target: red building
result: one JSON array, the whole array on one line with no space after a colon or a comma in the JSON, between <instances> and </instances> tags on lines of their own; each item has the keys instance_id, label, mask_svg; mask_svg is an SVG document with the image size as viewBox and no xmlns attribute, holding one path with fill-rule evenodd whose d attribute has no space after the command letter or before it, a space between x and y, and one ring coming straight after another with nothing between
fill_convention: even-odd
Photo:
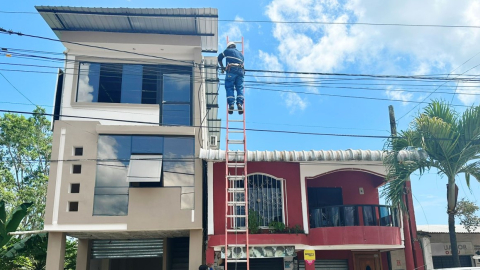
<instances>
[{"instance_id":1,"label":"red building","mask_svg":"<svg viewBox=\"0 0 480 270\"><path fill-rule=\"evenodd\" d=\"M347 269L355 270L422 269L423 263L422 254L417 241L413 208L411 206L409 218L400 214L398 210L386 205L380 205L379 190L384 183L385 168L382 163L382 151L347 150L343 151L250 151L248 155L248 190L250 262L250 269ZM222 269L224 255L225 231L225 159L224 150L202 150L201 157L207 161L208 231L206 250L206 263L214 263L218 269ZM310 265L304 261L304 250L315 250L315 262ZM245 244L245 235L231 235L229 243ZM228 269L244 269L246 264L229 262ZM227 224L228 228L245 227L245 222L240 220L235 224ZM227 251L241 257L242 249ZM233 211L246 212L237 206L228 206L237 208Z\"/></svg>"}]
</instances>

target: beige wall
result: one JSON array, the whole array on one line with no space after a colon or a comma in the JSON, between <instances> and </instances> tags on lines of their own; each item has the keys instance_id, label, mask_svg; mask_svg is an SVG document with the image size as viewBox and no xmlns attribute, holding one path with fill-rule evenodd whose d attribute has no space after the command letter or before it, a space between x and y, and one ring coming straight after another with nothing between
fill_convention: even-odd
<instances>
[{"instance_id":1,"label":"beige wall","mask_svg":"<svg viewBox=\"0 0 480 270\"><path fill-rule=\"evenodd\" d=\"M61 231L78 231L99 230L101 225L124 224L127 231L148 230L175 230L202 229L202 160L195 160L195 210L180 210L180 188L130 188L128 216L93 216L93 205L95 182L98 133L109 134L140 134L195 135L195 128L189 127L132 126L99 126L99 122L91 121L56 121L55 126L52 160L59 160L59 145L62 129L65 133L65 139L63 155L63 160L75 160L82 159L82 161L65 161L61 163L52 162L49 181L45 221L46 229L53 229ZM58 198L58 225L53 224L55 198L55 192L59 178L57 174L59 164L63 169L61 174L60 191ZM67 212L68 201L79 201L79 212ZM76 145L84 148L84 154L81 158L73 156L73 149ZM76 194L69 193L70 183L80 183L80 193ZM71 174L71 168L72 164L82 164L82 174ZM198 139L196 141L196 154L199 150ZM71 225L66 230L61 228L65 225ZM106 226L103 230L110 230ZM81 225L89 225L88 228ZM118 231L122 227L116 227Z\"/></svg>"}]
</instances>

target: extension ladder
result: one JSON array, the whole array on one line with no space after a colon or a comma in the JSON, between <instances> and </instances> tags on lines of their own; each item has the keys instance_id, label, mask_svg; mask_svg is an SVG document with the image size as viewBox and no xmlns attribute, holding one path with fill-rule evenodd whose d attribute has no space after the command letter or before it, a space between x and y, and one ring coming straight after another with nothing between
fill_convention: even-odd
<instances>
[{"instance_id":1,"label":"extension ladder","mask_svg":"<svg viewBox=\"0 0 480 270\"><path fill-rule=\"evenodd\" d=\"M226 171L225 178L226 182L225 199L225 245L224 249L225 259L225 265L224 269L227 270L227 262L246 263L246 269L249 270L249 243L248 220L248 191L247 168L247 140L245 126L245 102L243 109L243 115L238 116L238 109L232 115L228 114L228 103L227 106L226 129L226 136L225 165ZM238 243L238 235L245 235L245 242ZM243 37L241 42L234 42L242 45L242 54L244 53ZM229 237L236 239L229 242Z\"/></svg>"}]
</instances>

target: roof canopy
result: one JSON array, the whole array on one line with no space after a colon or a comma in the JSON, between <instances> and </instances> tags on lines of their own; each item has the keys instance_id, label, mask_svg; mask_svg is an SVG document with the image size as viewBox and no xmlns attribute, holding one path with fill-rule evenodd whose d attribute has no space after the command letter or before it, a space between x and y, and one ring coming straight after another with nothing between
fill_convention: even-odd
<instances>
[{"instance_id":1,"label":"roof canopy","mask_svg":"<svg viewBox=\"0 0 480 270\"><path fill-rule=\"evenodd\" d=\"M202 41L202 52L217 52L218 48L218 10L213 8L177 8L173 9L157 8L99 8L77 7L43 6L35 7L58 37L60 32L65 31L87 31L110 32L133 33L159 34L178 35L189 35L200 36Z\"/></svg>"}]
</instances>

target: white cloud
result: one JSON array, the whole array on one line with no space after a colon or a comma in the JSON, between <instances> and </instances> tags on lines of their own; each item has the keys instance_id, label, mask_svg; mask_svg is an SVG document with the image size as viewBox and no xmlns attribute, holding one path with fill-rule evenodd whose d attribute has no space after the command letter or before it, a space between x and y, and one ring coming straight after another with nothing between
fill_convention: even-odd
<instances>
[{"instance_id":1,"label":"white cloud","mask_svg":"<svg viewBox=\"0 0 480 270\"><path fill-rule=\"evenodd\" d=\"M272 70L279 71L283 70L282 64L279 63L278 57L272 54L267 53L261 50L259 50L259 54L258 56L261 61L262 65L262 68L269 70Z\"/></svg>"},{"instance_id":2,"label":"white cloud","mask_svg":"<svg viewBox=\"0 0 480 270\"><path fill-rule=\"evenodd\" d=\"M455 73L462 73L480 62L480 55L463 65L465 61L479 52L480 34L479 29L463 28L414 27L382 26L305 24L274 24L273 35L278 43L275 53L280 62L286 69L293 70L324 72L333 72L342 70L353 65L368 73L412 74L447 73L460 66ZM454 25L480 25L480 2L475 0L455 1L436 0L432 1L400 0L383 1L369 0L273 0L267 5L265 13L272 21L304 21L357 22ZM459 94L458 99L465 104L471 104L472 100L479 100L472 96ZM403 92L389 92L390 97L396 96L403 100L414 96ZM479 73L480 69L473 69L468 74ZM476 93L474 88L467 91Z\"/></svg>"},{"instance_id":3,"label":"white cloud","mask_svg":"<svg viewBox=\"0 0 480 270\"><path fill-rule=\"evenodd\" d=\"M291 114L298 110L301 111L305 110L306 106L307 108L307 103L306 99L302 99L297 93L289 92L288 93L284 93L283 92L282 97L284 100L286 106L289 110Z\"/></svg>"},{"instance_id":4,"label":"white cloud","mask_svg":"<svg viewBox=\"0 0 480 270\"><path fill-rule=\"evenodd\" d=\"M244 33L249 31L250 29L250 23L240 22L232 22L227 24L226 24L220 32L222 34L219 38L219 50L224 50L226 47L227 36L229 41L241 41L242 37L244 37ZM243 49L247 50L248 48L249 43L247 39L244 39L244 44L245 48ZM235 18L236 21L244 21L243 17L239 17L238 14ZM238 49L242 49L239 46Z\"/></svg>"},{"instance_id":5,"label":"white cloud","mask_svg":"<svg viewBox=\"0 0 480 270\"><path fill-rule=\"evenodd\" d=\"M392 99L399 100L403 100L402 105L408 105L408 101L409 101L412 99L413 95L414 94L406 92L399 88L395 88L392 86L388 86L386 92L385 92L388 97Z\"/></svg>"}]
</instances>

